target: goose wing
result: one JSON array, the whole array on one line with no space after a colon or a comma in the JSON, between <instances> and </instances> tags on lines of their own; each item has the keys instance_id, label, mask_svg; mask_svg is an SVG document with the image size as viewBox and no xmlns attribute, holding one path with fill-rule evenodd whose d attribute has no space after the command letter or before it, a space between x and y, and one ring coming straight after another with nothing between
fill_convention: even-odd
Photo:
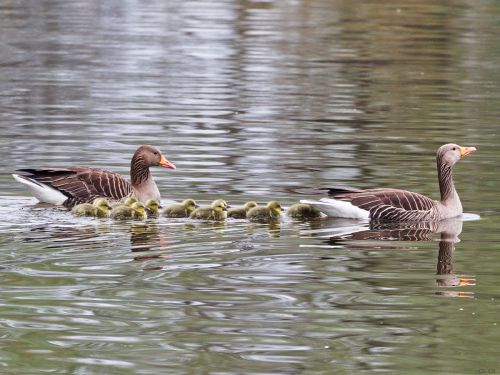
<instances>
[{"instance_id":1,"label":"goose wing","mask_svg":"<svg viewBox=\"0 0 500 375\"><path fill-rule=\"evenodd\" d=\"M132 192L132 185L120 175L116 173L100 169L84 167L73 167L69 168L35 169L20 169L22 176L38 183L49 186L59 191L69 198L64 202L64 206L71 207L76 204L93 200L96 197L105 197L110 199L117 200L127 196Z\"/></svg>"},{"instance_id":2,"label":"goose wing","mask_svg":"<svg viewBox=\"0 0 500 375\"><path fill-rule=\"evenodd\" d=\"M437 202L421 194L416 193L403 190L382 188L361 190L332 188L327 191L332 198L349 202L353 205L369 212L372 219L395 220L404 220L425 219L431 209L436 206Z\"/></svg>"}]
</instances>

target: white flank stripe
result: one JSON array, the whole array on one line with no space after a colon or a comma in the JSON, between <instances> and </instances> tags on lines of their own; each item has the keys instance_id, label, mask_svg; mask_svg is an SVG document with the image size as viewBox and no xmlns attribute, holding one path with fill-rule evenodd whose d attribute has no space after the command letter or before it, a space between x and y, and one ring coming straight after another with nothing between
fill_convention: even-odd
<instances>
[{"instance_id":1,"label":"white flank stripe","mask_svg":"<svg viewBox=\"0 0 500 375\"><path fill-rule=\"evenodd\" d=\"M56 205L62 205L68 197L59 191L43 183L37 182L27 177L15 174L13 174L14 179L26 186L30 191L33 196L37 198L40 202L44 202L49 203Z\"/></svg>"},{"instance_id":2,"label":"white flank stripe","mask_svg":"<svg viewBox=\"0 0 500 375\"><path fill-rule=\"evenodd\" d=\"M299 201L302 203L309 204L314 207L320 210L321 212L330 217L335 217L355 219L369 219L369 211L365 210L353 205L349 202L347 202L329 198L324 198L319 201L305 200Z\"/></svg>"}]
</instances>

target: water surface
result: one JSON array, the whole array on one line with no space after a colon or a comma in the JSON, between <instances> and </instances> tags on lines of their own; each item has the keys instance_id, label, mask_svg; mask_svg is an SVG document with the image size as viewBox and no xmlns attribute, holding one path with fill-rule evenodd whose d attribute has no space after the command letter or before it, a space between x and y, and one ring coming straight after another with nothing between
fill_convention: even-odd
<instances>
[{"instance_id":1,"label":"water surface","mask_svg":"<svg viewBox=\"0 0 500 375\"><path fill-rule=\"evenodd\" d=\"M457 2L410 1L398 4L391 1L366 2L326 1L123 1L42 1L7 1L0 5L0 208L0 244L3 256L0 265L0 372L5 373L238 374L415 373L467 374L500 372L498 282L500 205L498 200L499 90L498 3L493 1ZM376 226L365 223L331 219L308 223L285 220L276 226L234 221L219 224L163 219L123 223L74 217L63 210L38 206L9 174L16 168L91 164L128 175L130 157L140 143L156 144L179 169L153 171L164 202L192 197L203 203L222 196L235 206L250 199L262 203L278 198L286 207L302 198L320 197L315 188L342 184L361 188L391 185L437 197L434 150L447 141L477 147L479 152L455 166L455 181L467 216L440 226Z\"/></svg>"}]
</instances>

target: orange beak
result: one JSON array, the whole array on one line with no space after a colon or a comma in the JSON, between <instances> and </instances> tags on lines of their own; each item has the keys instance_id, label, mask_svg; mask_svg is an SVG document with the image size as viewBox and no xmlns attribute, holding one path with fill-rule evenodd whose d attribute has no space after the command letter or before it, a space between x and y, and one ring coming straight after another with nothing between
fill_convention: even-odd
<instances>
[{"instance_id":1,"label":"orange beak","mask_svg":"<svg viewBox=\"0 0 500 375\"><path fill-rule=\"evenodd\" d=\"M476 150L476 148L474 147L460 147L461 158L462 157L467 156L475 152Z\"/></svg>"},{"instance_id":2,"label":"orange beak","mask_svg":"<svg viewBox=\"0 0 500 375\"><path fill-rule=\"evenodd\" d=\"M476 285L476 281L475 278L461 278L460 277L458 286L467 286Z\"/></svg>"},{"instance_id":3,"label":"orange beak","mask_svg":"<svg viewBox=\"0 0 500 375\"><path fill-rule=\"evenodd\" d=\"M160 160L159 165L165 168L176 170L176 166L170 162L162 155Z\"/></svg>"}]
</instances>

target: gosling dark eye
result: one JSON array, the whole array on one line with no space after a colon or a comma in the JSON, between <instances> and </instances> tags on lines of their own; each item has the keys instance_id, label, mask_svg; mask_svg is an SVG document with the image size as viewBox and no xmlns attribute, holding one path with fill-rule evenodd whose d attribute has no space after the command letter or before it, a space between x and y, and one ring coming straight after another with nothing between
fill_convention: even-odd
<instances>
[{"instance_id":1,"label":"gosling dark eye","mask_svg":"<svg viewBox=\"0 0 500 375\"><path fill-rule=\"evenodd\" d=\"M154 152L154 155L158 155L158 152Z\"/></svg>"},{"instance_id":2,"label":"gosling dark eye","mask_svg":"<svg viewBox=\"0 0 500 375\"><path fill-rule=\"evenodd\" d=\"M456 147L454 147L451 149L455 151L456 149Z\"/></svg>"}]
</instances>

